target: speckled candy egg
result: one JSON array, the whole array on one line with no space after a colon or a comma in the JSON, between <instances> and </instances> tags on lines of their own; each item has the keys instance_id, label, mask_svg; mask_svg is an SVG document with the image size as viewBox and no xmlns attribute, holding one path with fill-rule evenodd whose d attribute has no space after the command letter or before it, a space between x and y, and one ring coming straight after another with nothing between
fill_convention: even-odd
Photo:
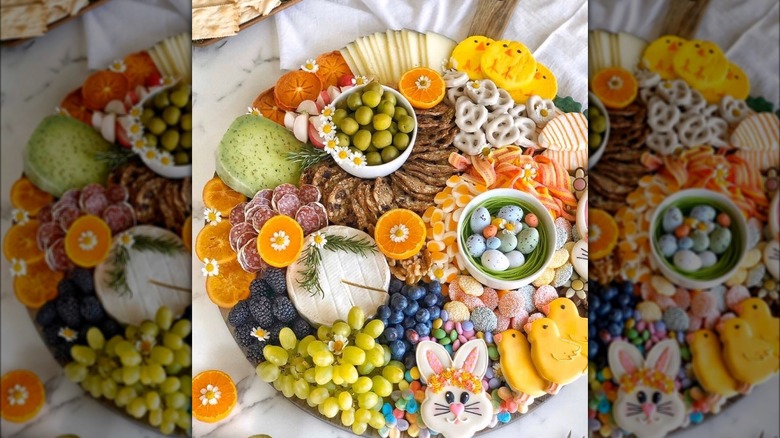
<instances>
[{"instance_id":1,"label":"speckled candy egg","mask_svg":"<svg viewBox=\"0 0 780 438\"><path fill-rule=\"evenodd\" d=\"M518 222L522 220L523 216L523 210L519 206L513 205L509 205L501 208L497 214L497 217L504 219L509 222Z\"/></svg>"},{"instance_id":2,"label":"speckled candy egg","mask_svg":"<svg viewBox=\"0 0 780 438\"><path fill-rule=\"evenodd\" d=\"M658 245L662 254L666 257L672 257L677 250L678 249L677 240L675 236L671 234L664 234L659 238Z\"/></svg>"},{"instance_id":3,"label":"speckled candy egg","mask_svg":"<svg viewBox=\"0 0 780 438\"><path fill-rule=\"evenodd\" d=\"M470 225L472 232L477 234L481 234L484 229L490 224L491 218L489 213L487 209L483 207L478 207L480 208L475 209L470 218Z\"/></svg>"},{"instance_id":4,"label":"speckled candy egg","mask_svg":"<svg viewBox=\"0 0 780 438\"><path fill-rule=\"evenodd\" d=\"M715 209L711 206L707 205L700 205L693 208L690 213L690 217L702 222L711 222L715 220L717 213Z\"/></svg>"},{"instance_id":5,"label":"speckled candy egg","mask_svg":"<svg viewBox=\"0 0 780 438\"><path fill-rule=\"evenodd\" d=\"M486 245L486 241L484 237L478 234L473 234L468 237L465 243L465 247L469 254L473 257L480 257L484 253L487 248Z\"/></svg>"},{"instance_id":6,"label":"speckled candy egg","mask_svg":"<svg viewBox=\"0 0 780 438\"><path fill-rule=\"evenodd\" d=\"M505 254L509 262L509 268L513 268L521 266L525 263L525 259L524 255L520 252L516 250L509 252Z\"/></svg>"},{"instance_id":7,"label":"speckled candy egg","mask_svg":"<svg viewBox=\"0 0 780 438\"><path fill-rule=\"evenodd\" d=\"M695 272L701 268L702 262L699 256L695 253L689 250L681 250L676 252L673 258L674 265L681 270L685 272Z\"/></svg>"},{"instance_id":8,"label":"speckled candy egg","mask_svg":"<svg viewBox=\"0 0 780 438\"><path fill-rule=\"evenodd\" d=\"M501 243L501 241L496 237L491 237L486 240L486 245L487 249L492 250L496 250L500 247Z\"/></svg>"},{"instance_id":9,"label":"speckled candy egg","mask_svg":"<svg viewBox=\"0 0 780 438\"><path fill-rule=\"evenodd\" d=\"M500 241L500 245L498 248L498 250L504 253L511 251L516 248L517 244L517 238L514 233L509 231L503 230L499 232L497 237Z\"/></svg>"},{"instance_id":10,"label":"speckled candy egg","mask_svg":"<svg viewBox=\"0 0 780 438\"><path fill-rule=\"evenodd\" d=\"M709 235L710 241L709 249L717 255L724 253L730 244L732 239L731 231L727 228L718 227Z\"/></svg>"},{"instance_id":11,"label":"speckled candy egg","mask_svg":"<svg viewBox=\"0 0 780 438\"><path fill-rule=\"evenodd\" d=\"M717 261L717 256L712 252L707 250L702 252L698 254L701 261L701 268L707 268L714 265Z\"/></svg>"},{"instance_id":12,"label":"speckled candy egg","mask_svg":"<svg viewBox=\"0 0 780 438\"><path fill-rule=\"evenodd\" d=\"M539 231L535 228L524 228L517 236L517 245L516 249L525 255L529 254L538 246L539 242Z\"/></svg>"},{"instance_id":13,"label":"speckled candy egg","mask_svg":"<svg viewBox=\"0 0 780 438\"><path fill-rule=\"evenodd\" d=\"M676 207L672 207L667 210L664 214L662 221L662 226L665 232L670 233L674 232L676 228L683 224L683 214L681 210Z\"/></svg>"},{"instance_id":14,"label":"speckled candy egg","mask_svg":"<svg viewBox=\"0 0 780 438\"><path fill-rule=\"evenodd\" d=\"M497 250L489 249L482 254L481 258L481 262L482 266L491 271L498 272L502 272L509 268L509 261L507 257L501 252Z\"/></svg>"},{"instance_id":15,"label":"speckled candy egg","mask_svg":"<svg viewBox=\"0 0 780 438\"><path fill-rule=\"evenodd\" d=\"M709 237L705 231L699 230L695 230L691 235L692 243L692 247L693 251L699 253L705 250L709 247L710 241Z\"/></svg>"},{"instance_id":16,"label":"speckled candy egg","mask_svg":"<svg viewBox=\"0 0 780 438\"><path fill-rule=\"evenodd\" d=\"M679 248L685 250L693 249L694 243L691 237L686 236L679 239L678 239L677 243Z\"/></svg>"}]
</instances>

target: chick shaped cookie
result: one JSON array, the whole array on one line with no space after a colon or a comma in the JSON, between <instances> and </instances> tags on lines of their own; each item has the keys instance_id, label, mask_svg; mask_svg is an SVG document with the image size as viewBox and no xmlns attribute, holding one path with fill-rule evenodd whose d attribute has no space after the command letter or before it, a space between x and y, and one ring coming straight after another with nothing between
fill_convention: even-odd
<instances>
[{"instance_id":1,"label":"chick shaped cookie","mask_svg":"<svg viewBox=\"0 0 780 438\"><path fill-rule=\"evenodd\" d=\"M500 357L500 365L502 373L511 389L519 394L516 400L519 405L519 409L522 413L527 410L527 405L533 402L535 398L546 394L546 390L551 384L539 375L531 359L530 345L526 337L519 330L509 329L495 335L494 337Z\"/></svg>"},{"instance_id":2,"label":"chick shaped cookie","mask_svg":"<svg viewBox=\"0 0 780 438\"><path fill-rule=\"evenodd\" d=\"M485 77L482 71L481 63L481 59L483 55L490 46L496 42L486 36L474 35L462 40L453 50L451 57L455 62L456 69L467 74L470 80L475 80L482 79Z\"/></svg>"},{"instance_id":3,"label":"chick shaped cookie","mask_svg":"<svg viewBox=\"0 0 780 438\"><path fill-rule=\"evenodd\" d=\"M719 46L713 42L700 40L693 40L685 43L679 48L673 60L673 66L675 73L693 87L697 89L703 89L714 85L724 80L728 70L729 62L725 55Z\"/></svg>"},{"instance_id":4,"label":"chick shaped cookie","mask_svg":"<svg viewBox=\"0 0 780 438\"><path fill-rule=\"evenodd\" d=\"M648 69L656 73L663 79L673 79L677 77L673 67L673 60L679 49L688 40L672 35L666 35L658 38L646 47L642 57L642 61Z\"/></svg>"},{"instance_id":5,"label":"chick shaped cookie","mask_svg":"<svg viewBox=\"0 0 780 438\"><path fill-rule=\"evenodd\" d=\"M708 329L701 329L689 334L686 338L692 354L693 371L702 388L713 396L715 404L729 397L736 395L739 384L730 374L723 359L722 346L717 334L713 331Z\"/></svg>"},{"instance_id":6,"label":"chick shaped cookie","mask_svg":"<svg viewBox=\"0 0 780 438\"><path fill-rule=\"evenodd\" d=\"M750 327L755 336L767 342L773 349L773 354L776 356L780 355L780 324L780 318L772 316L768 303L762 299L755 297L751 297L741 302L736 306L736 310L739 315Z\"/></svg>"},{"instance_id":7,"label":"chick shaped cookie","mask_svg":"<svg viewBox=\"0 0 780 438\"><path fill-rule=\"evenodd\" d=\"M520 88L527 85L533 79L537 64L529 48L517 41L505 40L499 40L490 45L482 56L481 61L482 74L492 80L500 87L509 90Z\"/></svg>"},{"instance_id":8,"label":"chick shaped cookie","mask_svg":"<svg viewBox=\"0 0 780 438\"><path fill-rule=\"evenodd\" d=\"M739 66L730 62L728 66L725 79L715 84L708 88L704 88L699 90L702 94L708 103L714 104L720 102L723 97L728 95L738 100L743 100L748 97L750 90L750 82L749 78Z\"/></svg>"},{"instance_id":9,"label":"chick shaped cookie","mask_svg":"<svg viewBox=\"0 0 780 438\"><path fill-rule=\"evenodd\" d=\"M537 95L545 99L553 99L557 94L558 86L556 77L544 64L537 62L535 72L530 82L526 85L520 88L509 90L509 93L517 104L525 104L530 96Z\"/></svg>"},{"instance_id":10,"label":"chick shaped cookie","mask_svg":"<svg viewBox=\"0 0 780 438\"><path fill-rule=\"evenodd\" d=\"M552 383L546 391L552 394L556 394L562 386L573 382L583 374L587 372L588 358L581 354L582 348L578 343L562 338L558 326L551 318L539 318L530 323L530 330L528 330L528 339L531 344L531 359L540 376Z\"/></svg>"},{"instance_id":11,"label":"chick shaped cookie","mask_svg":"<svg viewBox=\"0 0 780 438\"><path fill-rule=\"evenodd\" d=\"M779 364L778 357L774 356L772 345L765 341L755 336L750 326L744 319L736 317L725 321L720 329L720 336L723 343L723 355L724 361L731 375L741 383L740 392L747 393L752 385L760 384L765 381L778 371Z\"/></svg>"}]
</instances>

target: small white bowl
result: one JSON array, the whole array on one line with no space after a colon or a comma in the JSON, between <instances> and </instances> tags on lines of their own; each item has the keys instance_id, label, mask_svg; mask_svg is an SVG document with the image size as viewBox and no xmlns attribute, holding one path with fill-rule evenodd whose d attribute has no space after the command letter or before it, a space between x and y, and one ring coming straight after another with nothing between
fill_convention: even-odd
<instances>
[{"instance_id":1,"label":"small white bowl","mask_svg":"<svg viewBox=\"0 0 780 438\"><path fill-rule=\"evenodd\" d=\"M769 214L768 223L770 231L773 236L777 236L780 232L780 192L776 192L770 204L769 210Z\"/></svg>"},{"instance_id":2,"label":"small white bowl","mask_svg":"<svg viewBox=\"0 0 780 438\"><path fill-rule=\"evenodd\" d=\"M405 97L395 90L387 86L382 85L384 92L393 94L396 98L397 104L404 108L410 116L415 119L415 126L410 138L410 142L406 149L395 159L388 163L373 166L367 165L361 168L357 168L347 163L338 163L339 166L348 173L359 178L370 179L386 176L396 171L403 165L410 155L415 143L418 129L416 115L414 109ZM360 91L365 87L363 86L351 88L340 95L333 101L334 106L346 100L350 94Z\"/></svg>"},{"instance_id":3,"label":"small white bowl","mask_svg":"<svg viewBox=\"0 0 780 438\"><path fill-rule=\"evenodd\" d=\"M553 219L548 210L535 197L515 189L493 189L474 197L465 207L458 225L457 241L460 259L470 274L481 283L489 287L500 290L507 290L516 289L532 283L546 270L553 257L556 233ZM463 227L470 226L470 217L473 211L487 200L497 197L509 197L533 206L534 213L539 220L538 228L544 228L548 237L547 241L540 240L537 250L543 245L549 246L547 256L538 270L525 277L512 280L499 279L482 270L472 262L468 256L462 236Z\"/></svg>"},{"instance_id":4,"label":"small white bowl","mask_svg":"<svg viewBox=\"0 0 780 438\"><path fill-rule=\"evenodd\" d=\"M719 193L704 189L688 189L673 194L665 199L654 211L650 223L650 233L651 259L653 263L669 281L684 288L702 290L711 288L723 283L732 277L742 262L748 250L747 246L748 234L747 222L743 214L730 199ZM691 278L675 270L672 263L668 261L660 252L655 236L655 232L662 224L662 214L670 207L678 205L681 200L692 198L700 200L700 204L710 205L730 216L732 221L732 245L738 245L739 256L737 260L728 270L717 277L705 280Z\"/></svg>"},{"instance_id":5,"label":"small white bowl","mask_svg":"<svg viewBox=\"0 0 780 438\"><path fill-rule=\"evenodd\" d=\"M589 101L593 103L604 116L606 119L606 127L605 131L602 135L602 141L598 148L592 153L589 150L588 169L593 168L602 156L606 147L610 132L610 124L608 112L601 101L597 97L593 92L589 92Z\"/></svg>"},{"instance_id":6,"label":"small white bowl","mask_svg":"<svg viewBox=\"0 0 780 438\"><path fill-rule=\"evenodd\" d=\"M141 157L143 162L153 171L159 175L171 179L181 179L192 175L192 164L165 166L154 160L146 159L143 154L139 154Z\"/></svg>"}]
</instances>

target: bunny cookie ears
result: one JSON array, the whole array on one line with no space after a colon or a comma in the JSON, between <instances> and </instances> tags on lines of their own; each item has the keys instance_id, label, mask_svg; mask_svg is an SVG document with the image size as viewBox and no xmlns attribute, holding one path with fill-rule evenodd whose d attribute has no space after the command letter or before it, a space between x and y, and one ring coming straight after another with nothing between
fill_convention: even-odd
<instances>
[{"instance_id":1,"label":"bunny cookie ears","mask_svg":"<svg viewBox=\"0 0 780 438\"><path fill-rule=\"evenodd\" d=\"M416 354L417 363L423 383L430 385L431 381L448 369L462 370L468 372L480 383L487 369L488 363L488 356L487 347L484 341L480 339L475 339L460 346L453 359L443 346L435 342L429 341L420 342L417 347Z\"/></svg>"}]
</instances>

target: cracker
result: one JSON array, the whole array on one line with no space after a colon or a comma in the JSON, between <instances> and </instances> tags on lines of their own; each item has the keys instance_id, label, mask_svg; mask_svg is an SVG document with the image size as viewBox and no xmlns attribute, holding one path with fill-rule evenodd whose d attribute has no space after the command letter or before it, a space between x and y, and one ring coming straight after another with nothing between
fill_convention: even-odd
<instances>
[{"instance_id":1,"label":"cracker","mask_svg":"<svg viewBox=\"0 0 780 438\"><path fill-rule=\"evenodd\" d=\"M75 15L84 8L89 5L89 0L74 0L72 5L70 9L70 14L71 16Z\"/></svg>"},{"instance_id":2,"label":"cracker","mask_svg":"<svg viewBox=\"0 0 780 438\"><path fill-rule=\"evenodd\" d=\"M192 39L196 40L223 37L235 35L239 32L239 11L237 5L232 3L221 5L197 8L193 8L192 13L192 28L193 30Z\"/></svg>"},{"instance_id":3,"label":"cracker","mask_svg":"<svg viewBox=\"0 0 780 438\"><path fill-rule=\"evenodd\" d=\"M192 9L207 7L218 6L230 4L236 4L238 0L192 0Z\"/></svg>"},{"instance_id":4,"label":"cracker","mask_svg":"<svg viewBox=\"0 0 780 438\"><path fill-rule=\"evenodd\" d=\"M47 23L50 24L63 18L67 17L70 13L72 6L72 0L43 0L46 9L47 19Z\"/></svg>"},{"instance_id":5,"label":"cracker","mask_svg":"<svg viewBox=\"0 0 780 438\"><path fill-rule=\"evenodd\" d=\"M41 3L13 6L3 6L0 15L0 39L5 40L38 36L43 35L47 29L46 14L45 6Z\"/></svg>"}]
</instances>

